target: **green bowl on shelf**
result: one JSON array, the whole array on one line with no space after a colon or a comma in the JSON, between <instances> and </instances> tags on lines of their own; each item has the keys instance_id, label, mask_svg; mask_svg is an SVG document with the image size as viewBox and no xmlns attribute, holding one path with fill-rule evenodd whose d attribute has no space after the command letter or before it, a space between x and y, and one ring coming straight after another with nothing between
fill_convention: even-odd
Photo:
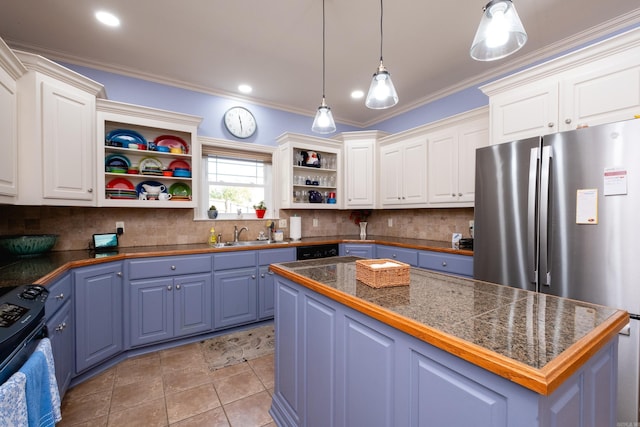
<instances>
[{"instance_id":1,"label":"green bowl on shelf","mask_svg":"<svg viewBox=\"0 0 640 427\"><path fill-rule=\"evenodd\" d=\"M0 251L19 257L23 257L36 256L51 250L57 241L58 235L54 234L41 234L39 235L18 235L0 236Z\"/></svg>"}]
</instances>

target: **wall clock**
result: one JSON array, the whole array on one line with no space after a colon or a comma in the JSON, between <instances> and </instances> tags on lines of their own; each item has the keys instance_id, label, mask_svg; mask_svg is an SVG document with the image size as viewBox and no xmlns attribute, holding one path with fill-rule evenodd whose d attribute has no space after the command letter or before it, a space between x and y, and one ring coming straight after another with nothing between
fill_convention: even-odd
<instances>
[{"instance_id":1,"label":"wall clock","mask_svg":"<svg viewBox=\"0 0 640 427\"><path fill-rule=\"evenodd\" d=\"M242 139L251 137L257 131L257 123L252 113L247 108L237 106L231 108L224 113L224 124L229 133L238 138L242 138Z\"/></svg>"}]
</instances>

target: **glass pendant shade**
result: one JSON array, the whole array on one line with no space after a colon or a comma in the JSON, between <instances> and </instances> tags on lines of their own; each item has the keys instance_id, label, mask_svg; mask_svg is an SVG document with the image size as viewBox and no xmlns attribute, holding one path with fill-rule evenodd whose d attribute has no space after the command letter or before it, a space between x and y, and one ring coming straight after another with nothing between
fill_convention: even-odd
<instances>
[{"instance_id":1,"label":"glass pendant shade","mask_svg":"<svg viewBox=\"0 0 640 427\"><path fill-rule=\"evenodd\" d=\"M511 0L492 0L484 7L482 17L470 50L470 54L472 58L480 61L490 61L503 58L519 50L527 42L527 35L522 23Z\"/></svg>"},{"instance_id":2,"label":"glass pendant shade","mask_svg":"<svg viewBox=\"0 0 640 427\"><path fill-rule=\"evenodd\" d=\"M365 103L366 107L373 109L383 109L391 107L398 103L398 96L389 73L381 62L378 71L374 74L367 96Z\"/></svg>"},{"instance_id":3,"label":"glass pendant shade","mask_svg":"<svg viewBox=\"0 0 640 427\"><path fill-rule=\"evenodd\" d=\"M330 107L327 106L324 98L323 98L321 106L319 106L312 126L312 131L316 133L323 134L332 133L336 131L336 127L331 111Z\"/></svg>"}]
</instances>

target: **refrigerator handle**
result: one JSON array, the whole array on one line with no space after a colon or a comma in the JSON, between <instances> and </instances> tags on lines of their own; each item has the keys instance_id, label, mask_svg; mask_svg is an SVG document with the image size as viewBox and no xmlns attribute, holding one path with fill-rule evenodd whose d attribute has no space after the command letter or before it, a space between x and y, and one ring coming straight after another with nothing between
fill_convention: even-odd
<instances>
[{"instance_id":1,"label":"refrigerator handle","mask_svg":"<svg viewBox=\"0 0 640 427\"><path fill-rule=\"evenodd\" d=\"M542 151L540 182L540 210L539 214L540 228L539 232L540 246L540 264L539 268L540 272L540 284L546 286L551 286L551 273L548 269L549 265L549 250L548 246L549 228L549 199L551 172L550 167L552 152L550 146L543 146Z\"/></svg>"},{"instance_id":2,"label":"refrigerator handle","mask_svg":"<svg viewBox=\"0 0 640 427\"><path fill-rule=\"evenodd\" d=\"M538 179L539 148L532 148L530 153L529 174L527 228L527 268L530 283L534 284L537 291L537 253L536 236L537 232L536 227L536 203Z\"/></svg>"}]
</instances>

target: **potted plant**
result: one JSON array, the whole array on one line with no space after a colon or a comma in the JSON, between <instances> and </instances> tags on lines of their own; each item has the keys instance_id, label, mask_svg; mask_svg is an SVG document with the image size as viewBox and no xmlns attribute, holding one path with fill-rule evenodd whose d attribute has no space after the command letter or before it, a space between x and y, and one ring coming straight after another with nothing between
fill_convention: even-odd
<instances>
[{"instance_id":1,"label":"potted plant","mask_svg":"<svg viewBox=\"0 0 640 427\"><path fill-rule=\"evenodd\" d=\"M208 211L207 212L209 218L212 219L216 219L218 215L218 211L215 206L216 205L211 205Z\"/></svg>"},{"instance_id":2,"label":"potted plant","mask_svg":"<svg viewBox=\"0 0 640 427\"><path fill-rule=\"evenodd\" d=\"M255 210L257 218L264 218L267 208L263 200L258 204L253 206L253 207Z\"/></svg>"}]
</instances>

